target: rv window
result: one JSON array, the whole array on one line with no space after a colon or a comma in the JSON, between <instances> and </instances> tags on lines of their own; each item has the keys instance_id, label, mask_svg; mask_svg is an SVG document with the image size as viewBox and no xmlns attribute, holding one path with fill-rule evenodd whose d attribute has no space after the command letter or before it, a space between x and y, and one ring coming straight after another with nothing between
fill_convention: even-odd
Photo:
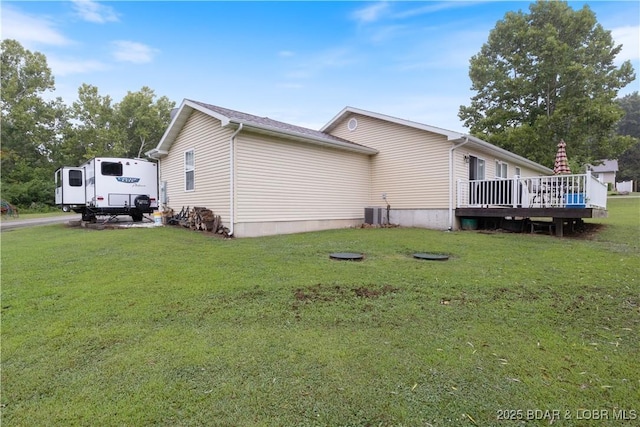
<instances>
[{"instance_id":1,"label":"rv window","mask_svg":"<svg viewBox=\"0 0 640 427\"><path fill-rule=\"evenodd\" d=\"M82 171L78 170L70 170L69 173L69 185L73 187L81 187L83 183L82 176Z\"/></svg>"},{"instance_id":2,"label":"rv window","mask_svg":"<svg viewBox=\"0 0 640 427\"><path fill-rule=\"evenodd\" d=\"M123 172L123 167L121 163L107 162L102 162L101 167L101 172L103 176L122 176Z\"/></svg>"}]
</instances>

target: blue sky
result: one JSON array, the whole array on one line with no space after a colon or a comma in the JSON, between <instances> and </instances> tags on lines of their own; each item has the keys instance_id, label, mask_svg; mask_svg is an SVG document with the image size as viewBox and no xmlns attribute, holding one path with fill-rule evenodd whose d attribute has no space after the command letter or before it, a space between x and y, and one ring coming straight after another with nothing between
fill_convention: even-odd
<instances>
[{"instance_id":1,"label":"blue sky","mask_svg":"<svg viewBox=\"0 0 640 427\"><path fill-rule=\"evenodd\" d=\"M178 104L188 98L316 129L320 128L347 105L461 132L466 132L457 116L459 105L468 104L472 95L468 73L469 58L478 52L496 23L509 11L528 10L529 2L483 1L341 2L289 2L137 1L1 2L1 38L16 39L27 49L45 54L56 81L55 96L60 96L69 106L77 97L77 90L83 82L98 87L101 95L109 95L118 103L126 93L148 85L159 96L166 96ZM598 21L624 46L618 61L629 59L640 75L640 1L590 1L568 3L576 10L587 4L596 14ZM640 89L637 80L622 91L621 95Z\"/></svg>"}]
</instances>

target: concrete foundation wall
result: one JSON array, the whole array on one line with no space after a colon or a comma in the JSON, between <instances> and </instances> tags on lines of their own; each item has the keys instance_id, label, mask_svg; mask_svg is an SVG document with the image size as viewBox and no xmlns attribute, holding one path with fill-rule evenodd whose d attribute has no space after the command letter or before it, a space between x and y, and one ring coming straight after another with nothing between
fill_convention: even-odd
<instances>
[{"instance_id":1,"label":"concrete foundation wall","mask_svg":"<svg viewBox=\"0 0 640 427\"><path fill-rule=\"evenodd\" d=\"M390 223L399 225L405 227L413 227L445 230L449 228L449 213L447 209L390 209ZM454 227L456 226L454 221Z\"/></svg>"},{"instance_id":2,"label":"concrete foundation wall","mask_svg":"<svg viewBox=\"0 0 640 427\"><path fill-rule=\"evenodd\" d=\"M283 234L287 234L316 231L354 227L360 226L363 222L363 218L356 219L330 220L285 221L258 222L252 223L235 223L234 236L239 238L246 237L254 237Z\"/></svg>"}]
</instances>

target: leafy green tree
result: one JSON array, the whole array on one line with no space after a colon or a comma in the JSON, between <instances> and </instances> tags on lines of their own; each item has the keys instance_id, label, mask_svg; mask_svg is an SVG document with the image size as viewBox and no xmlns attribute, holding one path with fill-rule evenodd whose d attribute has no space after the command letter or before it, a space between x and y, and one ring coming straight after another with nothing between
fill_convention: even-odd
<instances>
[{"instance_id":1,"label":"leafy green tree","mask_svg":"<svg viewBox=\"0 0 640 427\"><path fill-rule=\"evenodd\" d=\"M529 6L529 13L509 12L496 25L480 52L471 58L469 75L476 95L472 97L470 105L460 107L459 116L474 135L540 163L553 166L557 141L565 139L569 157L583 164L595 159L615 158L627 148L632 141L615 135L615 126L624 113L615 101L618 91L636 78L629 60L617 68L613 62L623 46L615 45L610 33L597 22L595 15L586 5L580 10L572 10L565 1L539 1Z\"/></svg>"},{"instance_id":2,"label":"leafy green tree","mask_svg":"<svg viewBox=\"0 0 640 427\"><path fill-rule=\"evenodd\" d=\"M175 104L166 97L161 97L154 102L155 94L153 90L145 86L139 92L129 92L116 107L116 114L118 118L118 126L125 132L125 139L124 144L127 157L141 157L143 153L160 140L170 121L170 113Z\"/></svg>"},{"instance_id":3,"label":"leafy green tree","mask_svg":"<svg viewBox=\"0 0 640 427\"><path fill-rule=\"evenodd\" d=\"M640 180L640 96L637 91L617 100L618 103L625 113L617 128L619 134L633 138L635 143L618 158L619 170L617 177L619 181L632 180L637 184Z\"/></svg>"},{"instance_id":4,"label":"leafy green tree","mask_svg":"<svg viewBox=\"0 0 640 427\"><path fill-rule=\"evenodd\" d=\"M617 128L617 132L622 135L625 135L640 139L640 94L636 91L617 100L618 105L623 109L624 115L618 124Z\"/></svg>"},{"instance_id":5,"label":"leafy green tree","mask_svg":"<svg viewBox=\"0 0 640 427\"><path fill-rule=\"evenodd\" d=\"M3 40L1 44L1 77L0 108L1 112L0 135L2 146L0 150L2 197L21 207L28 207L34 204L53 204L54 185L53 174L56 168L63 165L78 165L95 156L139 156L152 145L158 142L170 122L170 112L175 104L166 97L157 98L152 90L145 86L138 92L128 92L120 104L114 104L110 96L100 94L97 87L84 83L78 90L78 99L68 108L59 97L52 101L47 101L42 97L46 92L54 90L54 79L43 54L26 50L16 40Z\"/></svg>"},{"instance_id":6,"label":"leafy green tree","mask_svg":"<svg viewBox=\"0 0 640 427\"><path fill-rule=\"evenodd\" d=\"M2 175L2 197L17 205L24 207L39 202L53 202L53 184L52 179L54 168L51 158L52 147L56 144L56 135L64 119L66 110L60 100L46 101L42 98L45 93L54 89L54 79L43 54L26 50L15 40L6 39L1 42L1 64L0 77L1 85L0 106L1 114L0 137L2 141L1 159Z\"/></svg>"},{"instance_id":7,"label":"leafy green tree","mask_svg":"<svg viewBox=\"0 0 640 427\"><path fill-rule=\"evenodd\" d=\"M119 124L116 110L109 95L101 96L97 87L87 84L83 84L78 90L78 99L72 104L71 115L74 124L65 130L65 141L62 148L67 159L76 157L79 161L89 159L98 156L108 156L115 157L124 156L126 152L125 141L125 132Z\"/></svg>"}]
</instances>

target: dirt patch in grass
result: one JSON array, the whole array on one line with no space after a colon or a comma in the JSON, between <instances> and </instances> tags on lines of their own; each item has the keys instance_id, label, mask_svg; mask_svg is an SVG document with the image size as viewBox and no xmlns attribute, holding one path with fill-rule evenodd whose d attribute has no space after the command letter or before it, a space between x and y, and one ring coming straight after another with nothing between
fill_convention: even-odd
<instances>
[{"instance_id":1,"label":"dirt patch in grass","mask_svg":"<svg viewBox=\"0 0 640 427\"><path fill-rule=\"evenodd\" d=\"M350 288L337 285L329 285L317 284L304 288L299 288L294 291L294 297L297 302L330 302L354 297L368 299L374 299L388 294L397 292L399 289L387 284L380 286L372 285Z\"/></svg>"},{"instance_id":2,"label":"dirt patch in grass","mask_svg":"<svg viewBox=\"0 0 640 427\"><path fill-rule=\"evenodd\" d=\"M302 319L301 315L305 308L311 309L315 307L322 311L332 312L333 308L339 311L344 309L344 307L349 307L359 312L369 312L374 311L374 300L393 294L397 293L400 289L388 284L382 285L370 285L353 287L336 285L317 284L315 285L296 289L293 293L294 301L291 307L297 321Z\"/></svg>"},{"instance_id":3,"label":"dirt patch in grass","mask_svg":"<svg viewBox=\"0 0 640 427\"><path fill-rule=\"evenodd\" d=\"M597 234L606 228L606 224L590 223L585 223L573 232L563 234L567 237L590 240L594 238Z\"/></svg>"}]
</instances>

